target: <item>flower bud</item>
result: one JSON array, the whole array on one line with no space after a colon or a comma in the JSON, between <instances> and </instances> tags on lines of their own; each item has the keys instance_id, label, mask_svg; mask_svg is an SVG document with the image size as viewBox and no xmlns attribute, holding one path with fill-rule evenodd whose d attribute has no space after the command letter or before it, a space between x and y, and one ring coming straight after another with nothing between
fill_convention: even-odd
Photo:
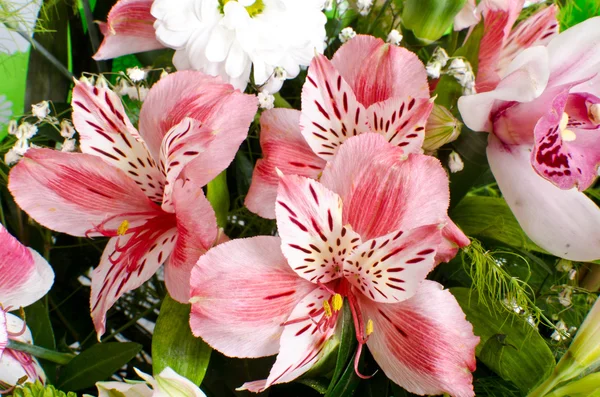
<instances>
[{"instance_id":1,"label":"flower bud","mask_svg":"<svg viewBox=\"0 0 600 397\"><path fill-rule=\"evenodd\" d=\"M570 353L577 365L583 369L597 366L600 362L600 299L597 299L591 310L580 327L569 349Z\"/></svg>"},{"instance_id":2,"label":"flower bud","mask_svg":"<svg viewBox=\"0 0 600 397\"><path fill-rule=\"evenodd\" d=\"M448 167L451 173L456 173L462 171L464 168L464 163L462 159L458 153L454 151L452 151L449 156L448 161Z\"/></svg>"},{"instance_id":3,"label":"flower bud","mask_svg":"<svg viewBox=\"0 0 600 397\"><path fill-rule=\"evenodd\" d=\"M455 17L464 5L466 0L405 0L402 18L406 28L412 30L416 38L426 44L430 44L442 37L452 24Z\"/></svg>"},{"instance_id":4,"label":"flower bud","mask_svg":"<svg viewBox=\"0 0 600 397\"><path fill-rule=\"evenodd\" d=\"M432 152L444 145L457 139L460 133L462 125L452 114L450 111L443 106L435 104L427 122L423 149L427 152Z\"/></svg>"}]
</instances>

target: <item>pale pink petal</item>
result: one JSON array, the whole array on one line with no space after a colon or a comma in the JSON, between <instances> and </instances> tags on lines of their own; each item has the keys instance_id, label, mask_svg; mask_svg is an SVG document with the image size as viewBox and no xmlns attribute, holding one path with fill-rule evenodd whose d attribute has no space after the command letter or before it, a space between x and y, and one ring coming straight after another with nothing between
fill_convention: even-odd
<instances>
[{"instance_id":1,"label":"pale pink petal","mask_svg":"<svg viewBox=\"0 0 600 397\"><path fill-rule=\"evenodd\" d=\"M414 295L420 284L434 267L435 262L436 250L442 241L441 232L437 225L429 225L405 231L400 230L378 238L366 241L354 250L347 259L344 268L344 277L366 296L376 302L393 303L403 301Z\"/></svg>"},{"instance_id":2,"label":"pale pink petal","mask_svg":"<svg viewBox=\"0 0 600 397\"><path fill-rule=\"evenodd\" d=\"M7 328L6 313L2 306L1 308L0 306L0 361L2 358L2 356L5 349L8 343L8 335Z\"/></svg>"},{"instance_id":3,"label":"pale pink petal","mask_svg":"<svg viewBox=\"0 0 600 397\"><path fill-rule=\"evenodd\" d=\"M280 249L281 242L278 237L260 236L247 239L237 239L217 246L201 257L192 271L191 282L191 308L190 325L193 333L224 354L235 357L261 357L276 354L279 350L279 340L284 329L281 324L285 322L294 308L315 286L299 277L289 266Z\"/></svg>"},{"instance_id":4,"label":"pale pink petal","mask_svg":"<svg viewBox=\"0 0 600 397\"><path fill-rule=\"evenodd\" d=\"M86 82L76 82L73 92L72 104L73 108L73 123L80 136L81 149L83 153L97 156L109 163L124 171L146 194L150 199L156 202L162 201L162 193L165 179L158 169L154 160L139 137L138 133L126 115L123 105L118 95L107 88L98 88Z\"/></svg>"},{"instance_id":5,"label":"pale pink petal","mask_svg":"<svg viewBox=\"0 0 600 397\"><path fill-rule=\"evenodd\" d=\"M443 235L442 243L438 246L435 260L436 264L443 262L448 262L455 257L459 249L467 246L470 244L470 240L454 222L448 217L446 224L442 230L442 237Z\"/></svg>"},{"instance_id":6,"label":"pale pink petal","mask_svg":"<svg viewBox=\"0 0 600 397\"><path fill-rule=\"evenodd\" d=\"M374 104L367 110L369 121L370 131L379 133L385 136L390 143L403 149L405 154L422 152L422 146L425 136L425 127L430 113L433 107L433 103L428 98L408 98L404 99L395 97L379 103Z\"/></svg>"},{"instance_id":7,"label":"pale pink petal","mask_svg":"<svg viewBox=\"0 0 600 397\"><path fill-rule=\"evenodd\" d=\"M464 313L450 292L436 282L425 280L412 298L400 303L390 304L377 303L365 297L361 297L359 303L364 318L372 320L374 330L367 342L370 351L378 364L388 378L408 391L420 395L438 395L446 393L456 397L469 397L474 396L471 371L476 369L475 348L480 339L473 334L473 326L466 321Z\"/></svg>"},{"instance_id":8,"label":"pale pink petal","mask_svg":"<svg viewBox=\"0 0 600 397\"><path fill-rule=\"evenodd\" d=\"M178 180L175 184L173 195L174 208L177 221L177 237L174 249L165 268L165 282L171 297L182 303L188 303L190 298L189 289L189 282L192 269L202 254L209 250L216 242L219 231L214 210L204 195L201 185L191 180Z\"/></svg>"},{"instance_id":9,"label":"pale pink petal","mask_svg":"<svg viewBox=\"0 0 600 397\"><path fill-rule=\"evenodd\" d=\"M266 381L255 381L244 384L239 390L249 390L253 392L260 392L274 384L290 382L306 372L316 363L323 354L323 349L327 341L334 334L337 316L333 317L323 326L318 325L319 321L324 317L323 302L331 297L329 293L321 288L317 288L298 303L287 320L290 324L286 325L281 336L279 353L276 361Z\"/></svg>"},{"instance_id":10,"label":"pale pink petal","mask_svg":"<svg viewBox=\"0 0 600 397\"><path fill-rule=\"evenodd\" d=\"M98 157L79 153L65 153L48 149L30 149L19 163L10 172L8 186L18 205L40 224L52 230L76 236L99 235L100 229L117 229L125 219L132 225L160 213L160 207L153 203L124 172L110 165Z\"/></svg>"},{"instance_id":11,"label":"pale pink petal","mask_svg":"<svg viewBox=\"0 0 600 397\"><path fill-rule=\"evenodd\" d=\"M316 156L300 132L300 112L292 109L275 108L264 112L261 116L260 122L261 126L260 137L263 159L258 160L253 173L251 186L245 200L245 204L249 210L265 218L275 219L275 204L279 179L276 168L285 174L293 174L316 179L322 171L325 165L324 160Z\"/></svg>"},{"instance_id":12,"label":"pale pink petal","mask_svg":"<svg viewBox=\"0 0 600 397\"><path fill-rule=\"evenodd\" d=\"M393 97L408 98L429 98L429 89L425 67L415 54L404 48L386 43L381 39L365 35L359 35L340 47L332 59L332 63L354 92L358 101L366 107Z\"/></svg>"},{"instance_id":13,"label":"pale pink petal","mask_svg":"<svg viewBox=\"0 0 600 397\"><path fill-rule=\"evenodd\" d=\"M480 20L481 16L476 4L476 0L467 0L460 12L455 16L454 21L454 30L459 31L477 24Z\"/></svg>"},{"instance_id":14,"label":"pale pink petal","mask_svg":"<svg viewBox=\"0 0 600 397\"><path fill-rule=\"evenodd\" d=\"M54 273L51 267L45 259L35 251L24 246L15 238L0 224L0 305L14 309L30 305L44 296L50 289L54 280ZM3 340L0 334L0 346ZM0 333L3 328L0 324Z\"/></svg>"},{"instance_id":15,"label":"pale pink petal","mask_svg":"<svg viewBox=\"0 0 600 397\"><path fill-rule=\"evenodd\" d=\"M36 359L28 354L18 351L10 349L6 349L0 357L0 381L12 385L16 385L21 378L26 377L28 382L34 382L38 380L41 382L46 382L46 377L43 370Z\"/></svg>"},{"instance_id":16,"label":"pale pink petal","mask_svg":"<svg viewBox=\"0 0 600 397\"><path fill-rule=\"evenodd\" d=\"M98 337L104 334L106 327L106 313L121 296L127 292L137 288L154 275L159 266L167 259L173 249L177 235L177 229L171 226L171 222L156 218L150 220L143 226L124 235L111 238L106 246L99 265L92 273L91 314Z\"/></svg>"},{"instance_id":17,"label":"pale pink petal","mask_svg":"<svg viewBox=\"0 0 600 397\"><path fill-rule=\"evenodd\" d=\"M109 13L107 23L100 23L99 25L104 37L104 41L93 58L97 60L101 60L115 58L123 55L163 48L165 47L156 40L154 28L153 26L155 18L149 13L154 0L121 0L114 5Z\"/></svg>"},{"instance_id":18,"label":"pale pink petal","mask_svg":"<svg viewBox=\"0 0 600 397\"><path fill-rule=\"evenodd\" d=\"M525 233L539 246L556 256L575 261L591 261L600 259L600 208L591 200L576 189L562 190L537 174L531 165L530 158L532 149L527 146L510 146L502 144L496 137L490 135L487 154L491 169L503 195Z\"/></svg>"},{"instance_id":19,"label":"pale pink petal","mask_svg":"<svg viewBox=\"0 0 600 397\"><path fill-rule=\"evenodd\" d=\"M331 62L322 55L317 55L313 60L309 68L307 78L302 90L302 114L300 118L300 127L302 134L314 152L324 160L330 160L344 141L350 137L368 131L366 108L358 102L350 86L337 71Z\"/></svg>"},{"instance_id":20,"label":"pale pink petal","mask_svg":"<svg viewBox=\"0 0 600 397\"><path fill-rule=\"evenodd\" d=\"M160 148L164 137L171 129L188 117L196 120L212 129L222 157L232 160L240 145L246 137L250 125L257 110L258 102L255 96L243 94L228 84L223 83L220 78L209 76L197 71L178 71L159 80L151 89L140 112L140 122L139 127L140 133L154 158L159 158Z\"/></svg>"},{"instance_id":21,"label":"pale pink petal","mask_svg":"<svg viewBox=\"0 0 600 397\"><path fill-rule=\"evenodd\" d=\"M552 108L540 119L535 128L535 144L531 156L532 165L539 174L562 189L569 189L575 187L582 191L588 188L597 177L597 170L600 163L600 128L587 129L580 128L589 122L585 103L580 104L584 109L574 109L585 114L569 114L569 116L582 116L586 119L580 122L578 118L571 118L567 126L568 134L574 137L574 141L564 141L560 125L569 97L568 88L562 93L555 97Z\"/></svg>"},{"instance_id":22,"label":"pale pink petal","mask_svg":"<svg viewBox=\"0 0 600 397\"><path fill-rule=\"evenodd\" d=\"M298 275L312 282L326 283L342 276L343 263L345 256L360 244L360 237L352 230L351 226L342 223L342 202L339 196L315 181L307 178L294 175L286 176L282 175L279 184L276 207L276 213L278 232L282 239L281 249L291 266Z\"/></svg>"}]
</instances>

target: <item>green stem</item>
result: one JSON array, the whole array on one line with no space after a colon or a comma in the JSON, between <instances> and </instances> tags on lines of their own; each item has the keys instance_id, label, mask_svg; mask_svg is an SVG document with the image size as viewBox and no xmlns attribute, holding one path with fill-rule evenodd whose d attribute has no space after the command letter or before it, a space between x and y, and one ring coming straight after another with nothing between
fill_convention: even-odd
<instances>
[{"instance_id":1,"label":"green stem","mask_svg":"<svg viewBox=\"0 0 600 397\"><path fill-rule=\"evenodd\" d=\"M75 356L74 354L66 353L62 353L52 350L47 349L37 346L12 340L9 339L8 343L7 348L14 350L20 351L31 355L35 357L56 363L61 365L65 365L69 363Z\"/></svg>"},{"instance_id":2,"label":"green stem","mask_svg":"<svg viewBox=\"0 0 600 397\"><path fill-rule=\"evenodd\" d=\"M542 397L546 396L557 386L561 383L575 377L581 372L580 369L572 358L570 353L568 350L567 353L562 357L549 377L537 387L528 394L527 397Z\"/></svg>"},{"instance_id":3,"label":"green stem","mask_svg":"<svg viewBox=\"0 0 600 397\"><path fill-rule=\"evenodd\" d=\"M274 102L274 106L278 108L292 108L292 106L287 100L282 97L280 93L275 93L277 94L274 94L275 101Z\"/></svg>"},{"instance_id":4,"label":"green stem","mask_svg":"<svg viewBox=\"0 0 600 397\"><path fill-rule=\"evenodd\" d=\"M210 182L207 187L207 198L214 210L217 218L217 222L220 227L224 228L227 223L227 218L230 206L230 198L227 183L227 178L226 171L224 171Z\"/></svg>"}]
</instances>

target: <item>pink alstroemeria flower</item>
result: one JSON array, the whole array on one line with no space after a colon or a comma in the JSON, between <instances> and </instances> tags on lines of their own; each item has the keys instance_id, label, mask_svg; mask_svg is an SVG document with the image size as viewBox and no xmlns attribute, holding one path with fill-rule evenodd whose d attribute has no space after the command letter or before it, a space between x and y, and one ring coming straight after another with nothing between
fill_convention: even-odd
<instances>
[{"instance_id":1,"label":"pink alstroemeria flower","mask_svg":"<svg viewBox=\"0 0 600 397\"><path fill-rule=\"evenodd\" d=\"M0 381L10 385L16 385L19 380L25 376L32 382L39 380L45 382L45 375L36 359L25 353L6 348L9 339L25 343L32 343L32 335L21 319L7 312L32 304L44 296L50 289L54 281L54 272L45 259L35 251L24 246L16 239L0 224Z\"/></svg>"},{"instance_id":2,"label":"pink alstroemeria flower","mask_svg":"<svg viewBox=\"0 0 600 397\"><path fill-rule=\"evenodd\" d=\"M243 388L257 393L274 384L292 381L309 370L322 355L325 344L335 331L344 299L351 309L359 345L354 366L365 343L380 367L391 380L414 393L435 395L445 393L460 397L474 396L471 371L475 369L474 349L479 340L454 297L439 284L424 279L435 264L435 256L442 242L441 224L446 221L449 201L448 178L439 161L432 157L418 154L405 155L401 149L389 144L381 135L370 133L348 139L325 169L320 182L302 176L282 174L276 200L276 216L280 237L263 236L230 241L212 249L202 257L192 272L191 284L192 306L190 324L194 334L228 356L255 358L279 353L268 379L245 384Z\"/></svg>"},{"instance_id":3,"label":"pink alstroemeria flower","mask_svg":"<svg viewBox=\"0 0 600 397\"><path fill-rule=\"evenodd\" d=\"M491 169L505 198L523 229L534 242L556 256L579 261L592 261L600 258L600 209L580 191L587 189L596 178L600 161L600 54L600 18L592 18L554 37L547 46L535 46L522 51L507 68L498 85L491 91L459 98L458 105L465 124L473 130L491 132L487 153Z\"/></svg>"},{"instance_id":4,"label":"pink alstroemeria flower","mask_svg":"<svg viewBox=\"0 0 600 397\"><path fill-rule=\"evenodd\" d=\"M213 209L201 189L229 165L247 132L257 108L256 97L243 94L217 79L198 72L177 72L163 78L152 87L140 112L139 133L128 119L118 95L108 89L77 81L73 94L73 122L80 135L82 153L65 153L48 149L32 149L10 173L9 188L20 207L39 223L50 229L76 236L111 236L99 265L93 272L91 306L94 323L99 336L105 332L106 312L122 294L138 287L152 276L165 261L165 281L170 295L178 301L187 302L189 298L189 274L198 257L216 242L219 234Z\"/></svg>"}]
</instances>

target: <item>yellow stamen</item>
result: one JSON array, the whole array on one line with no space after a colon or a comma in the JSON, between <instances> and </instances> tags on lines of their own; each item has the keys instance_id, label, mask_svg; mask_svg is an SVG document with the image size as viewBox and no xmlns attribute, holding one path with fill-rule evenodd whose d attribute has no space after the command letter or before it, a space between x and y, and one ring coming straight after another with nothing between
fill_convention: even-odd
<instances>
[{"instance_id":1,"label":"yellow stamen","mask_svg":"<svg viewBox=\"0 0 600 397\"><path fill-rule=\"evenodd\" d=\"M568 142L574 141L576 138L576 134L572 131L568 129L567 128L569 120L569 115L565 112L563 112L560 123L559 124L559 128L562 140Z\"/></svg>"},{"instance_id":2,"label":"yellow stamen","mask_svg":"<svg viewBox=\"0 0 600 397\"><path fill-rule=\"evenodd\" d=\"M372 320L370 319L369 319L366 326L366 335L369 336L373 333L374 329L374 325Z\"/></svg>"},{"instance_id":3,"label":"yellow stamen","mask_svg":"<svg viewBox=\"0 0 600 397\"><path fill-rule=\"evenodd\" d=\"M117 230L117 234L120 236L124 235L128 230L129 228L129 222L126 220L124 220L120 225Z\"/></svg>"},{"instance_id":4,"label":"yellow stamen","mask_svg":"<svg viewBox=\"0 0 600 397\"><path fill-rule=\"evenodd\" d=\"M332 303L334 312L336 312L338 311L342 308L343 304L343 299L341 295L339 294L335 294L332 299Z\"/></svg>"},{"instance_id":5,"label":"yellow stamen","mask_svg":"<svg viewBox=\"0 0 600 397\"><path fill-rule=\"evenodd\" d=\"M324 301L323 302L323 307L325 314L326 317L329 318L332 316L332 310L330 305L328 301L326 300Z\"/></svg>"}]
</instances>

